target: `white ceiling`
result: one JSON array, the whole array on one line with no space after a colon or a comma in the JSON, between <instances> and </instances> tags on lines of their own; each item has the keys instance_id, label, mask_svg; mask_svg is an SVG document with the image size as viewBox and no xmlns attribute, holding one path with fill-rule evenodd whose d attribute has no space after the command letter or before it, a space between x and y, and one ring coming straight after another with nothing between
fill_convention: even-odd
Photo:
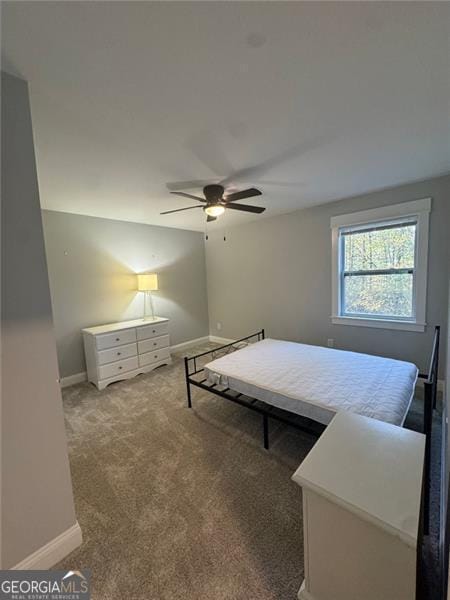
<instances>
[{"instance_id":1,"label":"white ceiling","mask_svg":"<svg viewBox=\"0 0 450 600\"><path fill-rule=\"evenodd\" d=\"M160 217L159 212L196 203L169 194L166 184L186 180L226 181L237 190L255 184L264 195L245 202L268 207L263 216L227 212L211 228L256 219L447 172L450 164L449 2L407 2L102 2L2 2L2 34L3 68L29 80L42 206L49 209L202 231L205 219L200 209Z\"/></svg>"}]
</instances>

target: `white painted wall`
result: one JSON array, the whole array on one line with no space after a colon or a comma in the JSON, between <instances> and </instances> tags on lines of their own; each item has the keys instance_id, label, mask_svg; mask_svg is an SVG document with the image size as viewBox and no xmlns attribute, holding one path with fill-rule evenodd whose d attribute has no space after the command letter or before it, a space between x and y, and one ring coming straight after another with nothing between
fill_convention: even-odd
<instances>
[{"instance_id":1,"label":"white painted wall","mask_svg":"<svg viewBox=\"0 0 450 600\"><path fill-rule=\"evenodd\" d=\"M411 361L425 370L431 349L434 324L442 324L442 339L446 340L447 318L450 211L450 175L425 181L335 202L211 233L206 245L209 317L211 334L235 339L264 327L268 336L326 346L328 338L334 339L335 347ZM429 326L425 333L379 329L332 324L330 317L332 310L331 285L331 241L330 218L333 216L426 197L432 197L432 209L430 217L428 279L426 318ZM445 344L443 344L441 359L441 378L445 376Z\"/></svg>"},{"instance_id":2,"label":"white painted wall","mask_svg":"<svg viewBox=\"0 0 450 600\"><path fill-rule=\"evenodd\" d=\"M27 83L22 80L2 73L2 311L1 316L2 350L2 442L1 569L12 568L61 534L76 529L76 525L61 399L47 270L44 246Z\"/></svg>"},{"instance_id":3,"label":"white painted wall","mask_svg":"<svg viewBox=\"0 0 450 600\"><path fill-rule=\"evenodd\" d=\"M206 272L203 234L197 232L51 211L43 211L43 223L55 325L60 373L63 378L85 371L85 364L81 328L143 317L143 294L137 292L136 272L158 272L159 291L153 293L156 314L170 319L171 344L177 344L208 335L209 326L206 287Z\"/></svg>"}]
</instances>

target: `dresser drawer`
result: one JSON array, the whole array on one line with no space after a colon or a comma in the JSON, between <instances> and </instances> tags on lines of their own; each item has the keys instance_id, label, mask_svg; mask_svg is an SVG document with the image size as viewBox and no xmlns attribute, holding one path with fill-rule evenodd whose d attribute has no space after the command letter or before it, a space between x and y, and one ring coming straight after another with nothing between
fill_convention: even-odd
<instances>
[{"instance_id":1,"label":"dresser drawer","mask_svg":"<svg viewBox=\"0 0 450 600\"><path fill-rule=\"evenodd\" d=\"M158 350L139 355L139 363L140 367L164 360L170 357L170 352L169 348L165 348Z\"/></svg>"},{"instance_id":2,"label":"dresser drawer","mask_svg":"<svg viewBox=\"0 0 450 600\"><path fill-rule=\"evenodd\" d=\"M136 340L136 329L130 329L120 330L116 332L98 335L96 337L96 346L98 350L102 350L107 348L111 348L122 345L137 341Z\"/></svg>"},{"instance_id":3,"label":"dresser drawer","mask_svg":"<svg viewBox=\"0 0 450 600\"><path fill-rule=\"evenodd\" d=\"M122 360L137 355L137 343L132 343L121 346L100 351L97 354L98 360L98 364L102 365L116 361Z\"/></svg>"},{"instance_id":4,"label":"dresser drawer","mask_svg":"<svg viewBox=\"0 0 450 600\"><path fill-rule=\"evenodd\" d=\"M141 340L147 339L164 335L168 333L168 322L159 322L161 323L156 323L143 326L137 328L137 337L138 341Z\"/></svg>"},{"instance_id":5,"label":"dresser drawer","mask_svg":"<svg viewBox=\"0 0 450 600\"><path fill-rule=\"evenodd\" d=\"M138 368L138 360L137 356L135 356L130 358L105 365L98 368L100 380L105 379L119 375L126 372L131 371Z\"/></svg>"},{"instance_id":6,"label":"dresser drawer","mask_svg":"<svg viewBox=\"0 0 450 600\"><path fill-rule=\"evenodd\" d=\"M138 346L139 354L150 352L158 349L168 347L169 345L169 336L167 335L158 337L152 338L141 341L138 342Z\"/></svg>"}]
</instances>

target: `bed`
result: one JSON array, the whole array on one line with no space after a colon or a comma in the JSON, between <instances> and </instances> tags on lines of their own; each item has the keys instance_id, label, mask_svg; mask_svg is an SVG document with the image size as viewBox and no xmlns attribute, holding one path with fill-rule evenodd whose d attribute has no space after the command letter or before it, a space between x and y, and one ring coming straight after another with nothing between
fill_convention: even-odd
<instances>
[{"instance_id":1,"label":"bed","mask_svg":"<svg viewBox=\"0 0 450 600\"><path fill-rule=\"evenodd\" d=\"M264 329L229 344L184 358L185 376L188 408L192 408L192 386L202 389L254 411L262 416L264 449L269 449L269 418L287 424L318 437L338 410L347 410L403 426L411 402L417 377L424 379L423 432L426 436L424 470L424 489L422 502L423 532L428 534L430 491L431 443L433 410L436 406L438 373L440 327L436 326L427 374L418 372L417 368L410 363L386 358L283 341L266 339Z\"/></svg>"},{"instance_id":2,"label":"bed","mask_svg":"<svg viewBox=\"0 0 450 600\"><path fill-rule=\"evenodd\" d=\"M375 356L273 339L263 339L205 364L204 371L209 383L221 386L287 411L327 425L339 410L346 410L401 426L404 422L412 400L418 373L417 367L411 363Z\"/></svg>"}]
</instances>

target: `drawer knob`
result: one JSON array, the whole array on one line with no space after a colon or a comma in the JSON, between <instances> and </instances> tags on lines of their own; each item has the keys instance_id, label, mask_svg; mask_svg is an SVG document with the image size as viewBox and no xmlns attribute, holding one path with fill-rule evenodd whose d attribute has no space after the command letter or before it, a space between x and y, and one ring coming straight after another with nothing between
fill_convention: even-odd
<instances>
[{"instance_id":1,"label":"drawer knob","mask_svg":"<svg viewBox=\"0 0 450 600\"><path fill-rule=\"evenodd\" d=\"M120 339L118 336L115 341L120 341Z\"/></svg>"},{"instance_id":2,"label":"drawer knob","mask_svg":"<svg viewBox=\"0 0 450 600\"><path fill-rule=\"evenodd\" d=\"M155 346L158 344L155 342L152 344Z\"/></svg>"},{"instance_id":3,"label":"drawer knob","mask_svg":"<svg viewBox=\"0 0 450 600\"><path fill-rule=\"evenodd\" d=\"M156 333L156 329L155 331L154 328L152 332L155 333Z\"/></svg>"},{"instance_id":4,"label":"drawer knob","mask_svg":"<svg viewBox=\"0 0 450 600\"><path fill-rule=\"evenodd\" d=\"M123 367L121 366L120 366L118 367L120 371Z\"/></svg>"},{"instance_id":5,"label":"drawer knob","mask_svg":"<svg viewBox=\"0 0 450 600\"><path fill-rule=\"evenodd\" d=\"M154 354L154 358L157 358L159 356L155 355Z\"/></svg>"},{"instance_id":6,"label":"drawer knob","mask_svg":"<svg viewBox=\"0 0 450 600\"><path fill-rule=\"evenodd\" d=\"M121 352L117 352L117 355L120 356L121 354Z\"/></svg>"}]
</instances>

